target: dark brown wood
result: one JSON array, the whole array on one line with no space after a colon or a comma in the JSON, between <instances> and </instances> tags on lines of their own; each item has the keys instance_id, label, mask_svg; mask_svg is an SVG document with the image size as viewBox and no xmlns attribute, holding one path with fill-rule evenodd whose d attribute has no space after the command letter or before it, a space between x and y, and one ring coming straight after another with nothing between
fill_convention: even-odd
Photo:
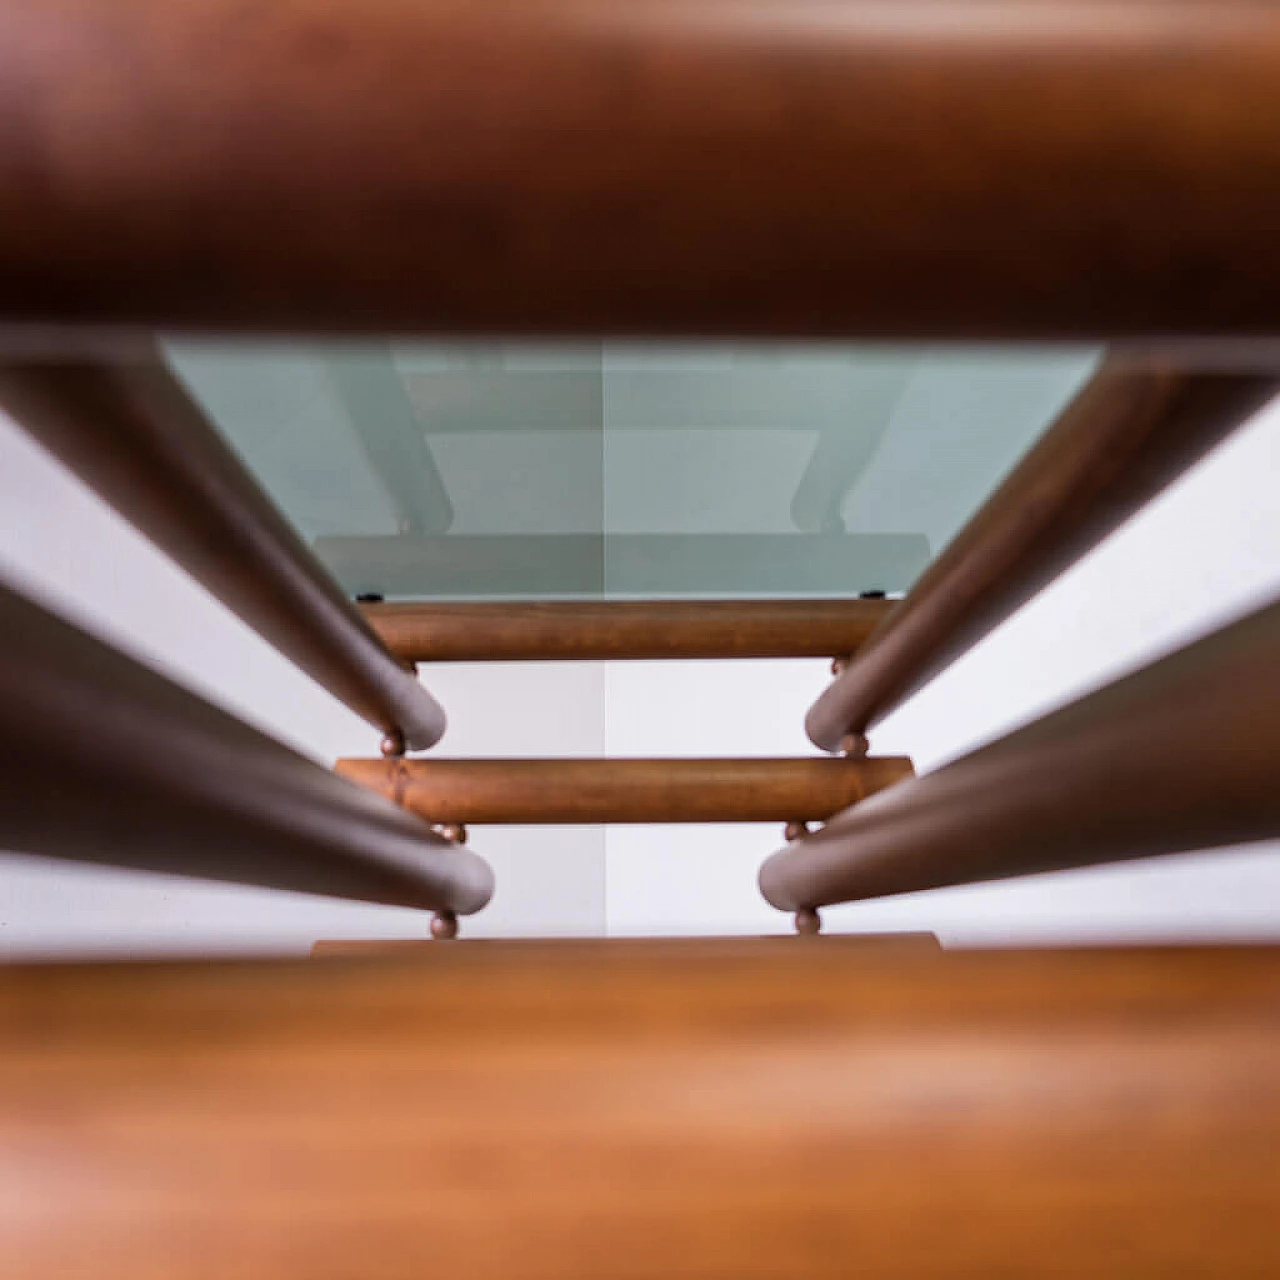
<instances>
[{"instance_id":1,"label":"dark brown wood","mask_svg":"<svg viewBox=\"0 0 1280 1280\"><path fill-rule=\"evenodd\" d=\"M27 1280L187 1280L214 1275L256 1280L375 1275L384 1280L420 1280L424 1273L489 1278L1013 1275L1262 1276L1280 1271L1280 1074L1280 957L1274 949L977 953L886 952L828 937L704 944L619 942L433 946L428 960L305 960L284 964L57 967L0 971L0 1272Z\"/></svg>"},{"instance_id":2,"label":"dark brown wood","mask_svg":"<svg viewBox=\"0 0 1280 1280\"><path fill-rule=\"evenodd\" d=\"M1280 11L1256 0L1064 0L840 0L821 7L722 0L538 0L518 6L438 0L286 0L254 13L237 0L115 0L57 0L6 7L0 15L0 182L6 194L0 296L10 318L168 326L447 331L930 335L954 337L1241 333L1274 334L1280 326L1280 240Z\"/></svg>"},{"instance_id":3,"label":"dark brown wood","mask_svg":"<svg viewBox=\"0 0 1280 1280\"><path fill-rule=\"evenodd\" d=\"M513 603L400 603L363 605L364 616L389 650L403 660L414 662L448 661L828 657L856 652L892 606L891 600L808 600L629 601Z\"/></svg>"},{"instance_id":4,"label":"dark brown wood","mask_svg":"<svg viewBox=\"0 0 1280 1280\"><path fill-rule=\"evenodd\" d=\"M400 730L410 748L426 748L440 739L446 725L443 710L410 672L392 657L154 350L140 345L134 359L116 363L31 361L0 364L0 404L38 441L259 634L360 715L385 731Z\"/></svg>"},{"instance_id":5,"label":"dark brown wood","mask_svg":"<svg viewBox=\"0 0 1280 1280\"><path fill-rule=\"evenodd\" d=\"M1280 793L1275 772L1280 753L1280 604L1273 605L953 763L834 817L826 827L774 854L760 869L760 887L768 902L784 910L1245 842L1280 836Z\"/></svg>"},{"instance_id":6,"label":"dark brown wood","mask_svg":"<svg viewBox=\"0 0 1280 1280\"><path fill-rule=\"evenodd\" d=\"M896 757L855 760L821 758L767 759L444 759L433 757L421 759L351 759L338 761L337 773L376 791L433 822L512 824L541 823L676 823L778 821L824 818L912 775L910 760Z\"/></svg>"},{"instance_id":7,"label":"dark brown wood","mask_svg":"<svg viewBox=\"0 0 1280 1280\"><path fill-rule=\"evenodd\" d=\"M1280 383L1269 377L1214 373L1186 374L1170 366L1115 358L1107 362L880 626L857 656L816 701L805 720L809 738L822 749L835 750L846 733L865 731L946 667L1154 497L1274 395Z\"/></svg>"},{"instance_id":8,"label":"dark brown wood","mask_svg":"<svg viewBox=\"0 0 1280 1280\"><path fill-rule=\"evenodd\" d=\"M492 894L493 874L481 858L432 834L424 824L319 766L24 600L0 588L0 848L52 857L435 910L477 911Z\"/></svg>"}]
</instances>

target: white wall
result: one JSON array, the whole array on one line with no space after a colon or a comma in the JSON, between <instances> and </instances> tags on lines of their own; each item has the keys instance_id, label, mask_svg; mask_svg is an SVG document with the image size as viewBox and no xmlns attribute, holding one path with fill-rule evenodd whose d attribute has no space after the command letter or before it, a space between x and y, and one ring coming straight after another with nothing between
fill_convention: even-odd
<instances>
[{"instance_id":1,"label":"white wall","mask_svg":"<svg viewBox=\"0 0 1280 1280\"><path fill-rule=\"evenodd\" d=\"M875 749L910 754L927 769L1280 593L1280 410L1271 410L1246 428L1177 486L880 728ZM0 577L37 595L52 607L322 761L374 749L371 731L265 645L169 564L7 423L0 419ZM804 708L826 681L825 663L589 664L431 668L423 676L451 711L449 754L785 754L810 750L800 728ZM492 908L464 926L470 935L784 931L790 923L762 903L753 887L756 865L780 842L780 831L757 827L477 830L471 844L494 863L500 886ZM1279 844L920 895L827 911L829 930L936 929L947 942L1280 935ZM231 949L305 950L316 937L422 936L425 921L412 912L8 857L0 858L0 955Z\"/></svg>"},{"instance_id":2,"label":"white wall","mask_svg":"<svg viewBox=\"0 0 1280 1280\"><path fill-rule=\"evenodd\" d=\"M38 598L49 607L327 765L340 755L372 754L377 748L377 734L281 657L171 564L9 422L0 416L0 579ZM0 854L0 958L54 953L139 954L155 951L306 951L317 938L424 937L428 919L418 912ZM452 714L447 749L454 754L600 755L603 741L603 672L599 664L546 664L537 670L500 666L481 671L467 665L431 670L428 682ZM499 886L489 909L464 924L468 936L544 933L597 934L604 933L604 835L600 828L514 828L477 831L472 843L495 867Z\"/></svg>"},{"instance_id":3,"label":"white wall","mask_svg":"<svg viewBox=\"0 0 1280 1280\"><path fill-rule=\"evenodd\" d=\"M910 754L920 772L937 766L1280 595L1280 402L1257 417L1154 503L886 721L873 736L873 751ZM1280 841L1275 843L914 895L824 911L826 930L929 929L949 943L974 943L1280 936ZM608 918L610 933L778 931L787 924L754 894L754 868L781 843L779 831L752 827L619 830L608 833ZM673 664L673 670L610 670L608 748L617 754L658 749L672 705L693 707L692 725L680 752L765 754L804 749L798 714L828 680L824 663Z\"/></svg>"}]
</instances>

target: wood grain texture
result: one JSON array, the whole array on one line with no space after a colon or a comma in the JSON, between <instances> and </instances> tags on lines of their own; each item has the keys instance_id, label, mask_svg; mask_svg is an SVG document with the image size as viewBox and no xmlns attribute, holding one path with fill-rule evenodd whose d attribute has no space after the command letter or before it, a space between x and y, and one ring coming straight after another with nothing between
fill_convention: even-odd
<instances>
[{"instance_id":1,"label":"wood grain texture","mask_svg":"<svg viewBox=\"0 0 1280 1280\"><path fill-rule=\"evenodd\" d=\"M779 821L825 818L875 792L912 776L911 762L905 758L833 759L829 758L649 759L431 759L339 760L336 772L385 796L433 822L512 824L539 823L677 823Z\"/></svg>"},{"instance_id":2,"label":"wood grain texture","mask_svg":"<svg viewBox=\"0 0 1280 1280\"><path fill-rule=\"evenodd\" d=\"M1105 363L985 504L928 568L851 663L816 701L806 716L806 731L815 745L833 751L848 732L864 732L981 639L1170 484L1275 394L1280 384L1270 376L1183 372L1168 365L1114 358Z\"/></svg>"},{"instance_id":3,"label":"wood grain texture","mask_svg":"<svg viewBox=\"0 0 1280 1280\"><path fill-rule=\"evenodd\" d=\"M481 857L441 838L420 822L25 600L0 587L0 848L55 858L432 910L472 913L486 904L493 891L493 874Z\"/></svg>"},{"instance_id":4,"label":"wood grain texture","mask_svg":"<svg viewBox=\"0 0 1280 1280\"><path fill-rule=\"evenodd\" d=\"M115 363L37 360L0 363L0 406L68 468L254 630L358 714L384 731L401 730L410 748L426 748L445 732L445 712L411 673L393 658L154 349L142 343L132 358Z\"/></svg>"},{"instance_id":5,"label":"wood grain texture","mask_svg":"<svg viewBox=\"0 0 1280 1280\"><path fill-rule=\"evenodd\" d=\"M1280 609L1279 602L1048 715L966 757L834 817L825 828L790 844L765 861L758 880L767 901L786 910L1280 837L1280 788L1276 784L1276 762L1280 757Z\"/></svg>"},{"instance_id":6,"label":"wood grain texture","mask_svg":"<svg viewBox=\"0 0 1280 1280\"><path fill-rule=\"evenodd\" d=\"M406 661L561 660L828 657L856 652L893 605L890 600L754 600L550 602L538 603L386 603L361 606L366 619L392 653Z\"/></svg>"},{"instance_id":7,"label":"wood grain texture","mask_svg":"<svg viewBox=\"0 0 1280 1280\"><path fill-rule=\"evenodd\" d=\"M995 336L1276 333L1280 307L1270 282L1280 277L1280 12L1256 0L957 0L838 0L822 6L734 0L537 0L517 6L449 0L284 0L258 12L235 0L50 0L0 11L0 178L7 200L0 254L0 297L9 318L195 327L503 332Z\"/></svg>"},{"instance_id":8,"label":"wood grain texture","mask_svg":"<svg viewBox=\"0 0 1280 1280\"><path fill-rule=\"evenodd\" d=\"M444 945L423 960L27 969L0 971L0 1271L27 1280L177 1280L214 1275L264 1280L362 1275L418 1280L426 1273L511 1277L1069 1275L1273 1275L1280 1266L1280 1077L1280 958L1273 949L1052 953L882 953L821 938L709 944L543 943L512 949Z\"/></svg>"}]
</instances>

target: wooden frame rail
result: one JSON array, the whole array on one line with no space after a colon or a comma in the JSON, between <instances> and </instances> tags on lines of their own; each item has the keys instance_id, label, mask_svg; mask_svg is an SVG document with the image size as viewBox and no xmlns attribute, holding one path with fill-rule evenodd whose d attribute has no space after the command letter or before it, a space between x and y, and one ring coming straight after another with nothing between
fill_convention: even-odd
<instances>
[{"instance_id":1,"label":"wooden frame rail","mask_svg":"<svg viewBox=\"0 0 1280 1280\"><path fill-rule=\"evenodd\" d=\"M426 825L287 748L10 592L0 588L0 847L53 857L454 913L473 913L486 904L493 890L493 874L482 858L433 834Z\"/></svg>"},{"instance_id":2,"label":"wooden frame rail","mask_svg":"<svg viewBox=\"0 0 1280 1280\"><path fill-rule=\"evenodd\" d=\"M0 404L21 426L253 629L358 714L412 749L430 747L444 734L445 713L409 670L392 657L154 350L141 346L132 358L113 363L39 360L0 363Z\"/></svg>"},{"instance_id":3,"label":"wooden frame rail","mask_svg":"<svg viewBox=\"0 0 1280 1280\"><path fill-rule=\"evenodd\" d=\"M165 327L528 333L849 334L974 338L1277 333L1280 305L1268 283L1280 277L1280 12L1250 0L1065 0L1050 5L1029 0L840 0L828 5L542 0L512 9L502 2L281 0L267 20L248 20L240 0L117 0L104 30L102 0L63 0L0 12L0 167L9 206L0 251L0 297L10 318ZM218 75L192 76L212 45L220 49Z\"/></svg>"},{"instance_id":4,"label":"wooden frame rail","mask_svg":"<svg viewBox=\"0 0 1280 1280\"><path fill-rule=\"evenodd\" d=\"M394 655L409 662L826 657L855 653L885 617L893 602L883 599L733 600L472 603L446 602L364 604L364 618Z\"/></svg>"},{"instance_id":5,"label":"wooden frame rail","mask_svg":"<svg viewBox=\"0 0 1280 1280\"><path fill-rule=\"evenodd\" d=\"M0 1272L24 1280L193 1280L211 1275L280 1280L359 1274L407 1280L431 1271L483 1280L533 1280L609 1273L623 1277L1025 1275L1074 1274L1159 1278L1280 1272L1280 1072L1280 954L1273 948L945 953L834 938L490 943L430 948L422 959L20 968L0 972Z\"/></svg>"},{"instance_id":6,"label":"wooden frame rail","mask_svg":"<svg viewBox=\"0 0 1280 1280\"><path fill-rule=\"evenodd\" d=\"M815 702L805 719L809 739L824 750L836 750L847 735L860 735L946 667L1148 502L1280 390L1280 382L1271 376L1181 372L1169 366L1114 358L1108 360L873 634L856 657Z\"/></svg>"},{"instance_id":7,"label":"wooden frame rail","mask_svg":"<svg viewBox=\"0 0 1280 1280\"><path fill-rule=\"evenodd\" d=\"M1276 762L1280 755L1280 602L1244 619L922 778L904 784L836 817L822 830L792 843L763 863L758 881L766 899L781 910L804 911L832 903L1258 840L1280 835L1280 788L1276 784Z\"/></svg>"},{"instance_id":8,"label":"wooden frame rail","mask_svg":"<svg viewBox=\"0 0 1280 1280\"><path fill-rule=\"evenodd\" d=\"M911 762L907 758L888 757L854 760L825 758L661 759L430 759L340 760L338 774L373 789L434 823L682 823L771 821L786 822L823 819L879 790L912 776Z\"/></svg>"}]
</instances>

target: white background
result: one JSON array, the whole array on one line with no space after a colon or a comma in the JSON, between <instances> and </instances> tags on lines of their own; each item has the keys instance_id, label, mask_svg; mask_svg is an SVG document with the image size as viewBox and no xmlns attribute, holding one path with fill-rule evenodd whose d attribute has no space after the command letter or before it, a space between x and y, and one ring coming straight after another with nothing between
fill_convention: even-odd
<instances>
[{"instance_id":1,"label":"white background","mask_svg":"<svg viewBox=\"0 0 1280 1280\"><path fill-rule=\"evenodd\" d=\"M911 754L922 771L1280 595L1280 408L1266 412L882 726L873 749ZM0 418L0 578L321 761L376 750L375 734L272 651L7 423ZM444 751L455 755L809 754L801 727L804 710L828 678L825 663L799 662L474 665L423 669L423 677L451 713ZM477 828L470 843L496 866L499 888L492 907L463 926L470 936L776 932L790 926L755 893L755 869L781 838L772 827ZM1279 843L918 895L829 910L828 930L933 929L946 943L1280 936ZM0 855L0 956L244 950L302 952L318 937L422 937L426 920L412 912Z\"/></svg>"}]
</instances>

